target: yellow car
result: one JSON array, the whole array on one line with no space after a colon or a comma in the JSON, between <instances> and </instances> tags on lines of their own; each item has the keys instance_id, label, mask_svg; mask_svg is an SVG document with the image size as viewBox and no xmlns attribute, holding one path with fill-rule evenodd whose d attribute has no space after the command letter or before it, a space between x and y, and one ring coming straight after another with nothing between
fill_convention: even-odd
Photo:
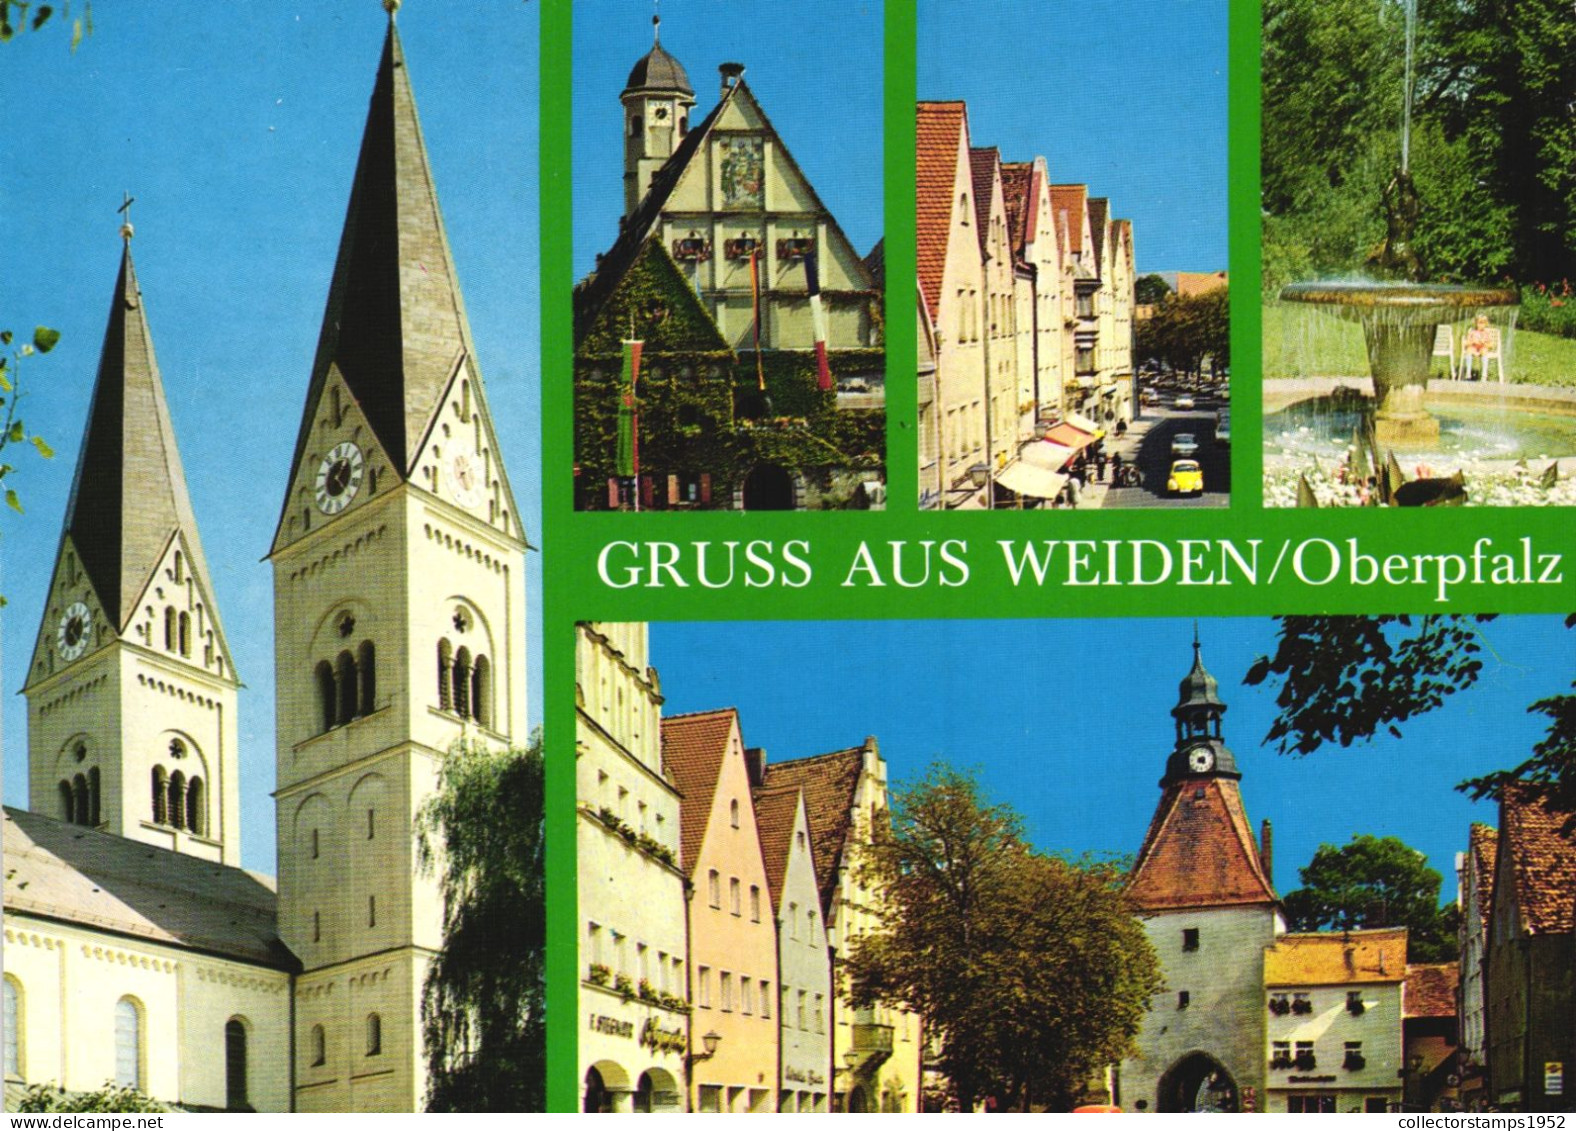
<instances>
[{"instance_id":1,"label":"yellow car","mask_svg":"<svg viewBox=\"0 0 1576 1131\"><path fill-rule=\"evenodd\" d=\"M1202 469L1197 461L1189 459L1179 459L1172 463L1167 482L1167 492L1174 494L1202 494L1204 490L1204 479Z\"/></svg>"}]
</instances>

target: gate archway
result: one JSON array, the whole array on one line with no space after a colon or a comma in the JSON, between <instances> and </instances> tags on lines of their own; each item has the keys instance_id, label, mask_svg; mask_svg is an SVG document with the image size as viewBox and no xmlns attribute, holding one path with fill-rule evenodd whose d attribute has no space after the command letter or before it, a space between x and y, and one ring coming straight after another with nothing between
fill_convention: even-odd
<instances>
[{"instance_id":1,"label":"gate archway","mask_svg":"<svg viewBox=\"0 0 1576 1131\"><path fill-rule=\"evenodd\" d=\"M746 477L743 488L743 510L750 511L793 510L795 506L793 478L787 470L777 464L763 463L755 466Z\"/></svg>"},{"instance_id":2,"label":"gate archway","mask_svg":"<svg viewBox=\"0 0 1576 1131\"><path fill-rule=\"evenodd\" d=\"M1232 1113L1240 1110L1239 1090L1234 1079L1218 1060L1204 1052L1193 1052L1177 1061L1161 1078L1158 1091L1159 1111L1165 1113Z\"/></svg>"}]
</instances>

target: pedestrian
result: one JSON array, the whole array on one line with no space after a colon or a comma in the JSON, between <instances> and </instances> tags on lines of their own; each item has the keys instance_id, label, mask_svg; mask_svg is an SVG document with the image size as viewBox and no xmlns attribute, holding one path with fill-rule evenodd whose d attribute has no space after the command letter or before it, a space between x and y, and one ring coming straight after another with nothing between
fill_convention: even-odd
<instances>
[{"instance_id":1,"label":"pedestrian","mask_svg":"<svg viewBox=\"0 0 1576 1131\"><path fill-rule=\"evenodd\" d=\"M1078 504L1081 484L1079 479L1076 475L1068 480L1066 487L1070 509L1078 509Z\"/></svg>"},{"instance_id":2,"label":"pedestrian","mask_svg":"<svg viewBox=\"0 0 1576 1131\"><path fill-rule=\"evenodd\" d=\"M1098 481L1105 482L1105 473L1108 460L1106 455L1103 450L1096 454L1096 477Z\"/></svg>"},{"instance_id":3,"label":"pedestrian","mask_svg":"<svg viewBox=\"0 0 1576 1131\"><path fill-rule=\"evenodd\" d=\"M1115 433L1118 438L1124 437L1127 431L1127 423L1125 418L1118 420L1116 426Z\"/></svg>"},{"instance_id":4,"label":"pedestrian","mask_svg":"<svg viewBox=\"0 0 1576 1131\"><path fill-rule=\"evenodd\" d=\"M1115 452L1111 457L1112 481L1114 485L1122 485L1123 460L1121 452Z\"/></svg>"}]
</instances>

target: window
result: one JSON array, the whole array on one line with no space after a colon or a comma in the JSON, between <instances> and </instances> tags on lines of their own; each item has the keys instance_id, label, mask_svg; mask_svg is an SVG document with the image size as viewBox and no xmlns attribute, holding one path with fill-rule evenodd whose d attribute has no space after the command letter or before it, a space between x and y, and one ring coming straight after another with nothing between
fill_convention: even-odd
<instances>
[{"instance_id":1,"label":"window","mask_svg":"<svg viewBox=\"0 0 1576 1131\"><path fill-rule=\"evenodd\" d=\"M740 993L741 1012L746 1015L750 1015L753 1011L752 979L746 976L741 976Z\"/></svg>"},{"instance_id":2,"label":"window","mask_svg":"<svg viewBox=\"0 0 1576 1131\"><path fill-rule=\"evenodd\" d=\"M438 650L438 676L439 708L446 711L453 709L451 674L453 660L452 647L448 639L439 641Z\"/></svg>"},{"instance_id":3,"label":"window","mask_svg":"<svg viewBox=\"0 0 1576 1131\"><path fill-rule=\"evenodd\" d=\"M602 940L602 927L594 922L589 922L588 929L589 948L592 964L603 965Z\"/></svg>"},{"instance_id":4,"label":"window","mask_svg":"<svg viewBox=\"0 0 1576 1131\"><path fill-rule=\"evenodd\" d=\"M736 829L740 827L740 811L738 799L730 800L730 819L731 827Z\"/></svg>"},{"instance_id":5,"label":"window","mask_svg":"<svg viewBox=\"0 0 1576 1131\"><path fill-rule=\"evenodd\" d=\"M312 859L318 859L320 854L320 830L316 828L312 828L310 836L310 851Z\"/></svg>"},{"instance_id":6,"label":"window","mask_svg":"<svg viewBox=\"0 0 1576 1131\"><path fill-rule=\"evenodd\" d=\"M186 612L180 612L178 619L179 652L182 657L190 657L190 615Z\"/></svg>"},{"instance_id":7,"label":"window","mask_svg":"<svg viewBox=\"0 0 1576 1131\"><path fill-rule=\"evenodd\" d=\"M206 834L206 808L203 782L201 778L194 776L188 784L186 804L187 828L195 835L201 836Z\"/></svg>"},{"instance_id":8,"label":"window","mask_svg":"<svg viewBox=\"0 0 1576 1131\"><path fill-rule=\"evenodd\" d=\"M325 733L336 725L337 707L335 677L332 665L325 660L318 663L314 671L314 680L316 688L321 727L320 733Z\"/></svg>"},{"instance_id":9,"label":"window","mask_svg":"<svg viewBox=\"0 0 1576 1131\"><path fill-rule=\"evenodd\" d=\"M741 883L737 877L731 877L729 887L730 910L732 915L737 916L741 915Z\"/></svg>"},{"instance_id":10,"label":"window","mask_svg":"<svg viewBox=\"0 0 1576 1131\"><path fill-rule=\"evenodd\" d=\"M1347 992L1346 1005L1346 1010L1354 1016L1359 1016L1366 1012L1361 990L1353 990Z\"/></svg>"},{"instance_id":11,"label":"window","mask_svg":"<svg viewBox=\"0 0 1576 1131\"><path fill-rule=\"evenodd\" d=\"M367 809L366 824L366 839L370 840L375 839L375 809L370 807Z\"/></svg>"},{"instance_id":12,"label":"window","mask_svg":"<svg viewBox=\"0 0 1576 1131\"><path fill-rule=\"evenodd\" d=\"M364 641L359 647L357 669L359 684L359 715L364 716L372 714L375 709L376 683L375 660L375 647L371 641Z\"/></svg>"},{"instance_id":13,"label":"window","mask_svg":"<svg viewBox=\"0 0 1576 1131\"><path fill-rule=\"evenodd\" d=\"M824 995L817 993L814 998L814 1016L815 1032L819 1034L825 1034Z\"/></svg>"},{"instance_id":14,"label":"window","mask_svg":"<svg viewBox=\"0 0 1576 1131\"><path fill-rule=\"evenodd\" d=\"M455 654L451 676L452 690L452 709L462 717L469 717L471 713L470 701L471 681L471 657L468 648L461 646Z\"/></svg>"},{"instance_id":15,"label":"window","mask_svg":"<svg viewBox=\"0 0 1576 1131\"><path fill-rule=\"evenodd\" d=\"M1362 1052L1362 1041L1346 1041L1344 1047L1343 1068L1350 1071L1359 1071L1367 1065Z\"/></svg>"},{"instance_id":16,"label":"window","mask_svg":"<svg viewBox=\"0 0 1576 1131\"><path fill-rule=\"evenodd\" d=\"M239 1018L233 1018L225 1024L226 1108L231 1111L249 1111L247 1072L247 1032L244 1024Z\"/></svg>"},{"instance_id":17,"label":"window","mask_svg":"<svg viewBox=\"0 0 1576 1131\"><path fill-rule=\"evenodd\" d=\"M1293 1055L1293 1062L1295 1067L1300 1070L1305 1071L1315 1068L1317 1063L1314 1051L1314 1043L1310 1041L1295 1041Z\"/></svg>"},{"instance_id":18,"label":"window","mask_svg":"<svg viewBox=\"0 0 1576 1131\"><path fill-rule=\"evenodd\" d=\"M697 995L699 1008L711 1008L711 972L709 967L702 966L697 969Z\"/></svg>"},{"instance_id":19,"label":"window","mask_svg":"<svg viewBox=\"0 0 1576 1131\"><path fill-rule=\"evenodd\" d=\"M175 652L177 645L177 614L173 606L167 606L164 611L164 646L166 651Z\"/></svg>"},{"instance_id":20,"label":"window","mask_svg":"<svg viewBox=\"0 0 1576 1131\"><path fill-rule=\"evenodd\" d=\"M797 993L797 1028L801 1031L807 1030L807 1006L808 992L800 989Z\"/></svg>"},{"instance_id":21,"label":"window","mask_svg":"<svg viewBox=\"0 0 1576 1131\"><path fill-rule=\"evenodd\" d=\"M1305 993L1292 993L1291 1012L1295 1014L1311 1014L1314 1010L1309 994Z\"/></svg>"},{"instance_id":22,"label":"window","mask_svg":"<svg viewBox=\"0 0 1576 1131\"><path fill-rule=\"evenodd\" d=\"M142 1089L141 1054L142 1010L136 1001L128 997L122 997L115 1007L115 1081L118 1086Z\"/></svg>"},{"instance_id":23,"label":"window","mask_svg":"<svg viewBox=\"0 0 1576 1131\"><path fill-rule=\"evenodd\" d=\"M721 898L720 875L717 870L713 869L708 872L708 891L709 905L713 908L721 908Z\"/></svg>"},{"instance_id":24,"label":"window","mask_svg":"<svg viewBox=\"0 0 1576 1131\"><path fill-rule=\"evenodd\" d=\"M1199 950L1199 939L1200 933L1198 928L1184 928L1182 932L1183 940L1183 950L1191 952Z\"/></svg>"},{"instance_id":25,"label":"window","mask_svg":"<svg viewBox=\"0 0 1576 1131\"><path fill-rule=\"evenodd\" d=\"M321 918L320 911L314 910L312 920L312 941L316 942L321 941Z\"/></svg>"},{"instance_id":26,"label":"window","mask_svg":"<svg viewBox=\"0 0 1576 1131\"><path fill-rule=\"evenodd\" d=\"M375 895L368 895L368 928L376 927L377 921Z\"/></svg>"},{"instance_id":27,"label":"window","mask_svg":"<svg viewBox=\"0 0 1576 1131\"><path fill-rule=\"evenodd\" d=\"M1335 1110L1335 1097L1331 1095L1310 1094L1289 1096L1287 1102L1287 1111L1291 1113L1324 1114L1333 1114Z\"/></svg>"},{"instance_id":28,"label":"window","mask_svg":"<svg viewBox=\"0 0 1576 1131\"><path fill-rule=\"evenodd\" d=\"M790 937L794 939L798 939L798 904L795 902L790 902L789 908L788 921Z\"/></svg>"},{"instance_id":29,"label":"window","mask_svg":"<svg viewBox=\"0 0 1576 1131\"><path fill-rule=\"evenodd\" d=\"M1183 990L1178 992L1177 1007L1179 1010L1188 1008L1190 1004L1190 991Z\"/></svg>"},{"instance_id":30,"label":"window","mask_svg":"<svg viewBox=\"0 0 1576 1131\"><path fill-rule=\"evenodd\" d=\"M1366 1097L1364 1105L1364 1111L1368 1113L1385 1113L1390 1110L1388 1102L1385 1097Z\"/></svg>"},{"instance_id":31,"label":"window","mask_svg":"<svg viewBox=\"0 0 1576 1131\"><path fill-rule=\"evenodd\" d=\"M368 1057L381 1055L381 1019L379 1014L375 1012L368 1015L366 1021L366 1054Z\"/></svg>"},{"instance_id":32,"label":"window","mask_svg":"<svg viewBox=\"0 0 1576 1131\"><path fill-rule=\"evenodd\" d=\"M733 978L730 972L724 971L719 974L719 986L720 1008L724 1011L731 1011L733 1007Z\"/></svg>"},{"instance_id":33,"label":"window","mask_svg":"<svg viewBox=\"0 0 1576 1131\"><path fill-rule=\"evenodd\" d=\"M157 824L166 824L168 811L167 804L168 796L167 792L168 788L167 775L163 767L154 767L151 777L153 821Z\"/></svg>"},{"instance_id":34,"label":"window","mask_svg":"<svg viewBox=\"0 0 1576 1131\"><path fill-rule=\"evenodd\" d=\"M750 917L753 922L760 922L760 888L756 885L751 885L750 892Z\"/></svg>"},{"instance_id":35,"label":"window","mask_svg":"<svg viewBox=\"0 0 1576 1131\"><path fill-rule=\"evenodd\" d=\"M8 976L3 979L4 999L3 1025L4 1055L4 1074L7 1079L22 1079L21 1050L21 1025L22 1017L20 984Z\"/></svg>"},{"instance_id":36,"label":"window","mask_svg":"<svg viewBox=\"0 0 1576 1131\"><path fill-rule=\"evenodd\" d=\"M339 726L349 722L357 715L357 680L355 660L348 649L340 653L335 663L336 694L336 707L335 721Z\"/></svg>"},{"instance_id":37,"label":"window","mask_svg":"<svg viewBox=\"0 0 1576 1131\"><path fill-rule=\"evenodd\" d=\"M763 980L759 983L760 1001L760 1016L765 1019L770 1019L772 1015L771 1004L771 983Z\"/></svg>"},{"instance_id":38,"label":"window","mask_svg":"<svg viewBox=\"0 0 1576 1131\"><path fill-rule=\"evenodd\" d=\"M311 1031L310 1044L312 1059L311 1066L323 1066L326 1062L326 1037L324 1027L320 1025L314 1025Z\"/></svg>"},{"instance_id":39,"label":"window","mask_svg":"<svg viewBox=\"0 0 1576 1131\"><path fill-rule=\"evenodd\" d=\"M798 850L802 852L806 850L806 836L805 832L801 830L796 833L796 843Z\"/></svg>"},{"instance_id":40,"label":"window","mask_svg":"<svg viewBox=\"0 0 1576 1131\"><path fill-rule=\"evenodd\" d=\"M1293 1066L1290 1041L1273 1041L1270 1065L1271 1069L1284 1070L1289 1069Z\"/></svg>"},{"instance_id":41,"label":"window","mask_svg":"<svg viewBox=\"0 0 1576 1131\"><path fill-rule=\"evenodd\" d=\"M177 770L171 776L169 784L169 823L178 830L186 827L186 782L184 772Z\"/></svg>"},{"instance_id":42,"label":"window","mask_svg":"<svg viewBox=\"0 0 1576 1131\"><path fill-rule=\"evenodd\" d=\"M816 944L816 934L817 916L815 911L812 910L807 913L807 942L812 946Z\"/></svg>"}]
</instances>

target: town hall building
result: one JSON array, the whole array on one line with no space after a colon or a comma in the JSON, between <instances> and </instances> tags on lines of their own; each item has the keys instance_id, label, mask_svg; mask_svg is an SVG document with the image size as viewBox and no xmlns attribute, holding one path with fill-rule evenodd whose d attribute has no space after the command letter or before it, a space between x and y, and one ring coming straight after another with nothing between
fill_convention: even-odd
<instances>
[{"instance_id":1,"label":"town hall building","mask_svg":"<svg viewBox=\"0 0 1576 1131\"><path fill-rule=\"evenodd\" d=\"M524 744L526 721L524 534L506 475L432 181L402 49L391 13L283 504L268 557L275 575L277 881L239 868L238 687L176 446L127 224L100 365L44 616L28 673L30 808L4 811L6 1087L41 1083L84 1092L114 1081L169 1104L196 1110L418 1111L427 1093L421 1022L424 975L442 943L442 902L434 880L417 870L413 823L454 743Z\"/></svg>"}]
</instances>

